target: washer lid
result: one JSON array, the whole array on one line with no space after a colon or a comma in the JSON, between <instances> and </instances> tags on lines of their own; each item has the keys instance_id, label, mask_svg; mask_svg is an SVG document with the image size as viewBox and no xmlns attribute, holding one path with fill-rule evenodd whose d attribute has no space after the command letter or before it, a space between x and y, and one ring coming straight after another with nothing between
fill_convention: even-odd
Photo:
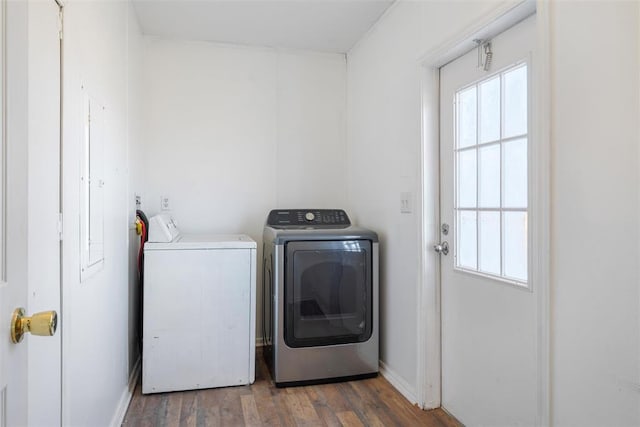
<instances>
[{"instance_id":1,"label":"washer lid","mask_svg":"<svg viewBox=\"0 0 640 427\"><path fill-rule=\"evenodd\" d=\"M144 247L145 252L155 250L187 250L210 249L256 249L257 245L256 242L246 235L236 234L187 234L179 236L174 242L147 242Z\"/></svg>"}]
</instances>

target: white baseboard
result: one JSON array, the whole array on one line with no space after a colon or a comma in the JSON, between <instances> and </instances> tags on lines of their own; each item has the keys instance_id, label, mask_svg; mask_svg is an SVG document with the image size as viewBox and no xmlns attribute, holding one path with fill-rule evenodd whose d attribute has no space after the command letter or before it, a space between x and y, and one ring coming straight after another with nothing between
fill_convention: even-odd
<instances>
[{"instance_id":1,"label":"white baseboard","mask_svg":"<svg viewBox=\"0 0 640 427\"><path fill-rule=\"evenodd\" d=\"M141 361L141 357L139 357L134 366L129 378L128 384L123 392L113 417L109 425L112 427L118 427L122 425L125 416L139 378L140 377Z\"/></svg>"},{"instance_id":2,"label":"white baseboard","mask_svg":"<svg viewBox=\"0 0 640 427\"><path fill-rule=\"evenodd\" d=\"M416 393L414 388L409 384L399 375L389 367L382 361L379 361L380 374L395 388L408 400L413 404L418 404L418 400L416 397Z\"/></svg>"}]
</instances>

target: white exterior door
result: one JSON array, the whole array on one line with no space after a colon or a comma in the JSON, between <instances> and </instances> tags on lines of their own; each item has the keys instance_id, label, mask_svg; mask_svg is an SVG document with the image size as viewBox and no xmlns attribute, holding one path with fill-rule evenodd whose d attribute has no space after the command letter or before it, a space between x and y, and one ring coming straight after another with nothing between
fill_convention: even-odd
<instances>
[{"instance_id":1,"label":"white exterior door","mask_svg":"<svg viewBox=\"0 0 640 427\"><path fill-rule=\"evenodd\" d=\"M441 242L448 242L448 254L441 253L442 361L442 406L466 425L514 426L536 424L537 404L537 330L535 284L531 283L529 213L529 147L536 142L529 138L531 77L536 17L530 17L491 40L490 68L485 71L475 50L441 68L441 125L440 129L441 195ZM482 48L482 62L487 62L486 49Z\"/></svg>"}]
</instances>

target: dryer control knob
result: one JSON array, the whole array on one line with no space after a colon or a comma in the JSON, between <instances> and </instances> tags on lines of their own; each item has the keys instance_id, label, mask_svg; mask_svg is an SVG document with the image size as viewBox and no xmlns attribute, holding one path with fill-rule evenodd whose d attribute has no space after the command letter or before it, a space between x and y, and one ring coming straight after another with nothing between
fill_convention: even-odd
<instances>
[{"instance_id":1,"label":"dryer control knob","mask_svg":"<svg viewBox=\"0 0 640 427\"><path fill-rule=\"evenodd\" d=\"M315 215L311 212L307 212L305 215L305 219L308 221L313 221L315 219Z\"/></svg>"}]
</instances>

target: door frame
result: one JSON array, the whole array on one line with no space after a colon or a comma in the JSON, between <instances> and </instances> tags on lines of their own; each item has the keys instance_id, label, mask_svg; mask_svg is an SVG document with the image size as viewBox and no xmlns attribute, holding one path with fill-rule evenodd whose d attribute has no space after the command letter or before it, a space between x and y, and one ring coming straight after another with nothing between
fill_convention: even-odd
<instances>
[{"instance_id":1,"label":"door frame","mask_svg":"<svg viewBox=\"0 0 640 427\"><path fill-rule=\"evenodd\" d=\"M537 425L550 425L550 301L549 285L550 277L550 143L551 121L550 44L550 15L548 2L541 0L523 0L515 5L511 3L503 4L496 8L421 57L417 62L421 78L422 135L421 162L421 281L418 291L418 325L417 329L418 357L418 373L417 396L418 402L425 410L441 407L441 321L440 262L433 249L433 245L440 241L439 160L440 131L439 126L440 90L439 77L442 66L470 51L474 39L488 39L504 31L532 14L536 14L536 50L534 72L531 79L536 89L531 96L533 116L531 135L537 142L531 146L530 175L532 225L532 284L537 295L536 301Z\"/></svg>"}]
</instances>

